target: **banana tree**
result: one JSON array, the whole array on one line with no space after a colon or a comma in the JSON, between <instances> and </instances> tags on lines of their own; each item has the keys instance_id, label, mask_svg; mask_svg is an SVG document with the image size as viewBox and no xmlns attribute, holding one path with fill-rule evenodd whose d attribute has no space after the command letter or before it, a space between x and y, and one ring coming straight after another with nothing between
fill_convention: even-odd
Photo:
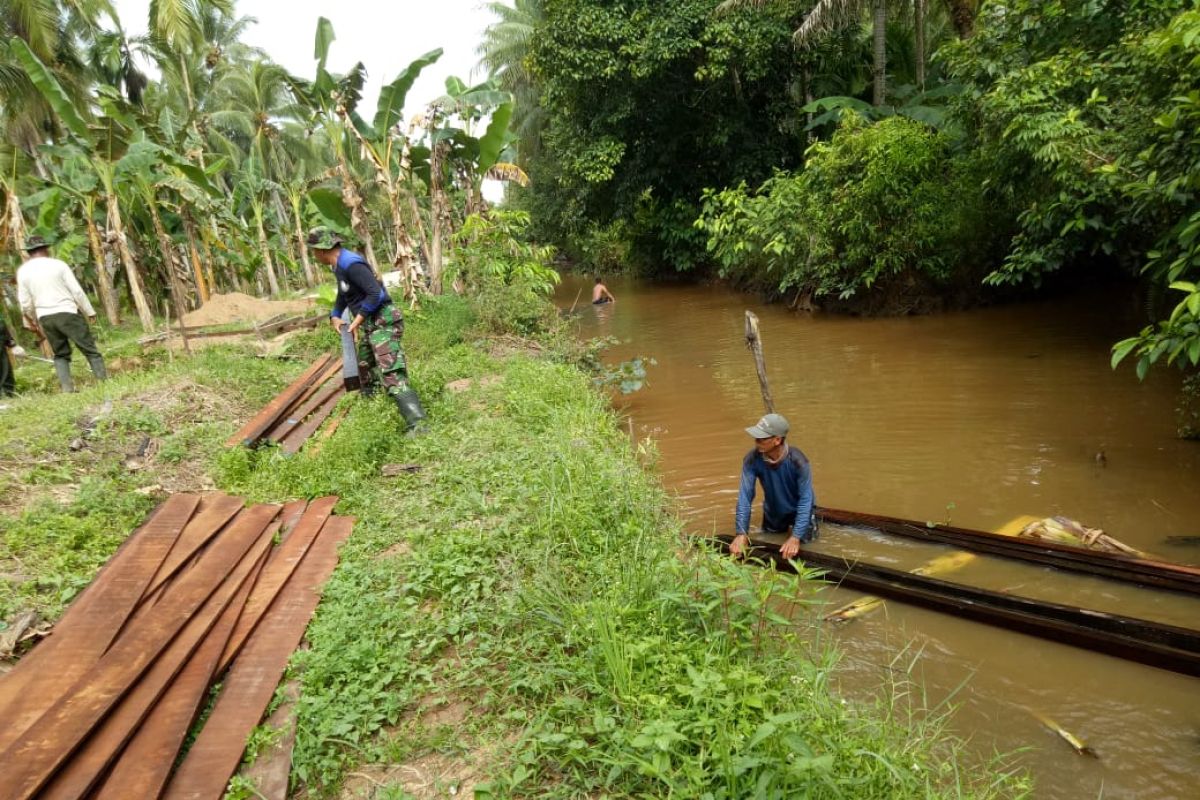
<instances>
[{"instance_id":1,"label":"banana tree","mask_svg":"<svg viewBox=\"0 0 1200 800\"><path fill-rule=\"evenodd\" d=\"M266 214L272 193L278 190L279 186L265 177L263 167L257 156L252 154L242 166L234 192L233 205L238 208L248 206L255 225L262 266L264 267L271 295L278 296L281 291L281 284L275 266L267 231Z\"/></svg>"},{"instance_id":2,"label":"banana tree","mask_svg":"<svg viewBox=\"0 0 1200 800\"><path fill-rule=\"evenodd\" d=\"M394 81L382 89L373 123L369 125L353 111L348 111L349 122L348 129L355 135L365 155L375 168L378 178L386 193L392 218L394 265L403 275L407 295L413 298L421 285L421 270L414 243L402 211L400 179L403 175L402 167L410 144L398 131L407 94L422 70L437 61L443 52L440 48L425 54L411 63Z\"/></svg>"},{"instance_id":3,"label":"banana tree","mask_svg":"<svg viewBox=\"0 0 1200 800\"><path fill-rule=\"evenodd\" d=\"M82 219L86 227L88 244L97 278L98 291L105 314L110 324L117 325L120 321L119 304L113 282L113 262L110 248L105 247L105 239L97 222L97 212L104 199L103 189L96 171L86 153L74 144L47 148L51 166L49 184L75 204L78 218Z\"/></svg>"},{"instance_id":4,"label":"banana tree","mask_svg":"<svg viewBox=\"0 0 1200 800\"><path fill-rule=\"evenodd\" d=\"M454 228L448 191L455 163L477 162L484 150L483 143L486 139L487 158L490 162L484 172L494 166L500 153L511 140L508 129L512 115L512 96L497 88L494 78L470 88L459 78L452 76L446 79L446 94L431 103L425 118L429 143L428 169L431 212L430 253L430 274L432 289L436 294L441 292L443 265L442 249L445 243L454 233ZM484 117L489 109L494 109L491 123L482 140L472 136L471 131ZM466 188L469 198L477 197L482 204L481 195L477 195L474 181Z\"/></svg>"},{"instance_id":5,"label":"banana tree","mask_svg":"<svg viewBox=\"0 0 1200 800\"><path fill-rule=\"evenodd\" d=\"M125 154L137 123L121 104L114 90L100 92L97 101L105 115L89 126L84 109L73 102L51 72L23 41L15 39L11 46L31 80L53 110L72 142L78 147L100 182L105 200L108 234L124 266L131 295L143 329L149 332L154 328L154 318L146 298L141 275L130 251L115 182L118 165Z\"/></svg>"},{"instance_id":6,"label":"banana tree","mask_svg":"<svg viewBox=\"0 0 1200 800\"><path fill-rule=\"evenodd\" d=\"M309 114L309 125L322 128L334 151L345 205L351 211L353 230L361 241L367 261L377 268L378 262L375 255L367 205L360 186L351 167L347 151L353 125L350 119L360 99L366 73L364 65L359 61L346 75L334 75L326 69L329 48L335 38L332 23L323 16L318 21L315 39L314 56L318 61L314 80L310 81L290 75L288 80L297 101Z\"/></svg>"}]
</instances>

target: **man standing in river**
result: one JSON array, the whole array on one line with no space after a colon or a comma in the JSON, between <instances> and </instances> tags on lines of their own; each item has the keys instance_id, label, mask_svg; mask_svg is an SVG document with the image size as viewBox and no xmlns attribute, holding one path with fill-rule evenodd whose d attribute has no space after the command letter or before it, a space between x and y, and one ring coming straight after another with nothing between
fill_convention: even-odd
<instances>
[{"instance_id":1,"label":"man standing in river","mask_svg":"<svg viewBox=\"0 0 1200 800\"><path fill-rule=\"evenodd\" d=\"M756 483L763 485L763 531L774 533L791 532L779 551L785 559L794 559L799 552L801 544L811 542L816 536L815 504L810 463L805 455L786 441L790 425L782 415L772 413L764 416L753 426L745 429L755 440L755 447L744 457L735 517L736 535L729 549L734 556L741 555L749 544L749 528Z\"/></svg>"},{"instance_id":2,"label":"man standing in river","mask_svg":"<svg viewBox=\"0 0 1200 800\"><path fill-rule=\"evenodd\" d=\"M601 305L609 303L615 303L615 298L603 283L600 277L596 276L593 291L593 305Z\"/></svg>"}]
</instances>

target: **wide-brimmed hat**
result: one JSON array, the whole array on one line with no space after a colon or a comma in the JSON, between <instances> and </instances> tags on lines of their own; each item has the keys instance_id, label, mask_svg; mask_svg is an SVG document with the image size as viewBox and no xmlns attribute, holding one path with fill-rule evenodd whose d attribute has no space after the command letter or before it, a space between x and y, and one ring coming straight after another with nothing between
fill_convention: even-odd
<instances>
[{"instance_id":1,"label":"wide-brimmed hat","mask_svg":"<svg viewBox=\"0 0 1200 800\"><path fill-rule=\"evenodd\" d=\"M754 425L745 429L748 434L757 439L786 436L789 430L789 423L782 415L771 413L764 416Z\"/></svg>"},{"instance_id":2,"label":"wide-brimmed hat","mask_svg":"<svg viewBox=\"0 0 1200 800\"><path fill-rule=\"evenodd\" d=\"M328 250L342 245L344 240L337 232L327 227L318 227L311 230L306 240L308 245L316 249Z\"/></svg>"},{"instance_id":3,"label":"wide-brimmed hat","mask_svg":"<svg viewBox=\"0 0 1200 800\"><path fill-rule=\"evenodd\" d=\"M39 235L34 235L27 239L23 249L28 252L44 248L51 246L52 241L46 237Z\"/></svg>"}]
</instances>

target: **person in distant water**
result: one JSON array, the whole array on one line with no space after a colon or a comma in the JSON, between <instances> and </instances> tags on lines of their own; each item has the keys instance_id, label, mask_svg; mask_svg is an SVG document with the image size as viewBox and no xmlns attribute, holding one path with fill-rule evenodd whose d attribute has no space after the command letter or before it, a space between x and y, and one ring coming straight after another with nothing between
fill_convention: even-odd
<instances>
[{"instance_id":1,"label":"person in distant water","mask_svg":"<svg viewBox=\"0 0 1200 800\"><path fill-rule=\"evenodd\" d=\"M341 334L343 327L350 333L363 328L358 344L359 363L367 365L368 373L359 375L363 388L368 388L371 373L378 372L378 380L396 404L411 434L423 432L426 415L418 395L410 386L401 342L404 328L402 313L376 278L372 268L361 255L344 247L342 238L330 229L322 227L310 231L307 242L321 262L332 269L338 285L337 297L330 316L332 326ZM347 307L354 316L348 326L342 316Z\"/></svg>"},{"instance_id":2,"label":"person in distant water","mask_svg":"<svg viewBox=\"0 0 1200 800\"><path fill-rule=\"evenodd\" d=\"M27 325L33 330L41 330L53 351L55 369L63 392L74 392L71 370L71 344L85 356L93 373L99 381L108 378L104 360L93 339L88 320L95 321L96 312L67 264L49 255L50 242L41 236L31 236L24 247L29 257L17 271L19 303Z\"/></svg>"},{"instance_id":3,"label":"person in distant water","mask_svg":"<svg viewBox=\"0 0 1200 800\"><path fill-rule=\"evenodd\" d=\"M0 316L0 398L15 395L15 386L14 367L10 353L10 348L14 347L16 343L9 331L2 316Z\"/></svg>"},{"instance_id":4,"label":"person in distant water","mask_svg":"<svg viewBox=\"0 0 1200 800\"><path fill-rule=\"evenodd\" d=\"M779 551L785 559L794 559L802 546L816 538L815 501L810 463L805 455L786 441L790 426L783 416L772 413L764 416L754 425L744 430L755 439L755 447L744 457L735 516L735 537L729 549L734 556L744 553L749 541L749 528L756 483L762 483L764 497L762 531L775 533L791 532Z\"/></svg>"},{"instance_id":5,"label":"person in distant water","mask_svg":"<svg viewBox=\"0 0 1200 800\"><path fill-rule=\"evenodd\" d=\"M615 298L604 284L600 277L596 276L593 291L593 305L602 305L608 303L615 303Z\"/></svg>"}]
</instances>

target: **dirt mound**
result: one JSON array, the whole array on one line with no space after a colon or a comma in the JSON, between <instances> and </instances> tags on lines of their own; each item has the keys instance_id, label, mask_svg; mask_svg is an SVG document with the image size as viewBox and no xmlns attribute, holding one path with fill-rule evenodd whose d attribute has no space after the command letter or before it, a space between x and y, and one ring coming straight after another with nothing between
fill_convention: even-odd
<instances>
[{"instance_id":1,"label":"dirt mound","mask_svg":"<svg viewBox=\"0 0 1200 800\"><path fill-rule=\"evenodd\" d=\"M189 327L227 324L237 322L260 322L282 314L292 314L308 312L312 307L310 300L273 301L235 292L227 294L215 294L200 308L184 316L184 324Z\"/></svg>"}]
</instances>

